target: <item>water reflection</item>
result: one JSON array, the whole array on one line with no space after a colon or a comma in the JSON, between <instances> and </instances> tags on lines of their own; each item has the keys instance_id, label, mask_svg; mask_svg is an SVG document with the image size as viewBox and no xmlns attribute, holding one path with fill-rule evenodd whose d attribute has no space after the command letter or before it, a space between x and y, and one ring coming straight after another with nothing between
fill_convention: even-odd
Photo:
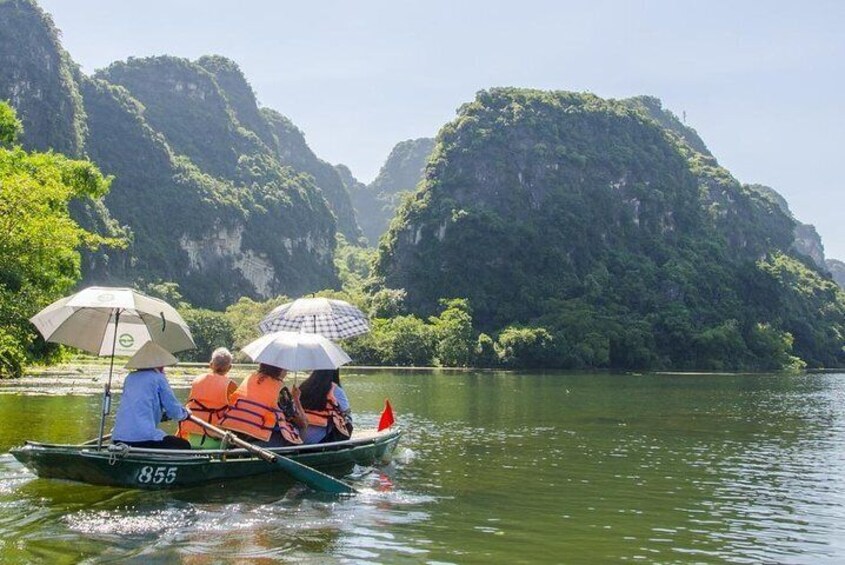
<instances>
[{"instance_id":1,"label":"water reflection","mask_svg":"<svg viewBox=\"0 0 845 565\"><path fill-rule=\"evenodd\" d=\"M845 429L842 413L845 388L844 375L774 376L690 376L412 372L350 372L343 377L360 425L374 424L386 396L390 398L406 434L390 467L353 469L348 477L363 494L346 500L322 496L290 483L249 480L178 491L149 493L35 479L7 455L0 456L0 553L5 560L75 562L81 559L208 563L231 559L336 563L381 561L486 563L581 562L640 560L667 562L837 562L845 559ZM37 394L43 383L16 383L0 395L0 412L7 421L27 421L27 426L0 428L0 447L4 450L28 437L71 442L90 438L96 431L97 396L78 394L87 378L85 372L74 375L71 394ZM190 375L173 375L177 390L184 395Z\"/></svg>"}]
</instances>

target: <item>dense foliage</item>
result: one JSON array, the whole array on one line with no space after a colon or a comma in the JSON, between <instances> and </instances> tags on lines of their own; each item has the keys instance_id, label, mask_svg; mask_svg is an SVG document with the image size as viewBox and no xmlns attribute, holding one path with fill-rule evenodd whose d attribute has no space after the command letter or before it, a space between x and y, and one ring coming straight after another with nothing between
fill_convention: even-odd
<instances>
[{"instance_id":1,"label":"dense foliage","mask_svg":"<svg viewBox=\"0 0 845 565\"><path fill-rule=\"evenodd\" d=\"M361 237L361 233L349 193L339 171L329 163L318 158L306 143L304 135L288 118L269 108L261 108L261 115L270 128L276 154L281 163L312 176L315 183L320 188L337 220L338 230L349 241L357 244Z\"/></svg>"},{"instance_id":2,"label":"dense foliage","mask_svg":"<svg viewBox=\"0 0 845 565\"><path fill-rule=\"evenodd\" d=\"M216 178L199 170L189 159L175 155L166 141L146 122L139 103L123 89L98 80L86 80L83 90L89 114L91 156L117 179L105 203L117 219L132 226L134 238L128 254L132 259L108 258L100 270L93 270L91 278L101 280L109 275L131 282L139 277L178 281L190 302L200 305L222 307L243 295L258 297L261 293L272 294L284 288L301 293L336 281L331 258L334 223L322 199L307 179L301 179L280 168L249 167L240 182ZM308 251L320 246L326 248L323 256ZM266 274L255 273L264 267Z\"/></svg>"},{"instance_id":3,"label":"dense foliage","mask_svg":"<svg viewBox=\"0 0 845 565\"><path fill-rule=\"evenodd\" d=\"M224 313L205 309L187 308L179 311L190 327L196 346L196 348L181 354L183 359L193 361L206 362L210 360L211 353L218 347L232 347L234 342L234 327Z\"/></svg>"},{"instance_id":4,"label":"dense foliage","mask_svg":"<svg viewBox=\"0 0 845 565\"><path fill-rule=\"evenodd\" d=\"M420 138L400 142L393 148L378 175L370 185L364 185L352 177L348 170L342 171L346 185L358 216L362 231L371 245L376 246L380 238L386 231L391 220L394 216L402 198L414 191L423 177L425 166L434 146L434 140L429 138Z\"/></svg>"},{"instance_id":5,"label":"dense foliage","mask_svg":"<svg viewBox=\"0 0 845 565\"><path fill-rule=\"evenodd\" d=\"M76 156L85 154L116 179L106 202L89 201L73 203L72 216L89 231L126 238L131 244L123 251L83 252L84 283L132 284L141 279L177 281L192 304L222 308L242 296L267 297L282 293L300 294L339 284L332 258L337 226L354 242L359 236L351 204L337 171L313 155L300 132L282 116L258 107L253 91L235 63L220 56L204 57L194 61L172 57L156 57L115 63L92 78L84 76L61 48L57 29L33 0L11 0L0 3L0 99L6 96L19 111L25 128L24 147L51 148Z\"/></svg>"},{"instance_id":6,"label":"dense foliage","mask_svg":"<svg viewBox=\"0 0 845 565\"><path fill-rule=\"evenodd\" d=\"M0 375L18 375L30 361L46 358L52 350L37 340L35 328L27 321L32 315L73 288L80 276L80 256L78 250L83 245L93 247L109 242L83 229L70 217L68 206L72 199L99 198L107 192L110 182L88 161L72 160L55 153L29 153L13 143L21 125L7 104L0 102L0 175Z\"/></svg>"},{"instance_id":7,"label":"dense foliage","mask_svg":"<svg viewBox=\"0 0 845 565\"><path fill-rule=\"evenodd\" d=\"M43 151L49 149L74 157L83 156L86 134L85 113L77 82L79 70L62 48L51 18L31 0L6 0L0 3L0 96L0 100L8 100L26 126L20 141L27 148Z\"/></svg>"},{"instance_id":8,"label":"dense foliage","mask_svg":"<svg viewBox=\"0 0 845 565\"><path fill-rule=\"evenodd\" d=\"M107 203L113 214L133 227L141 266L149 265L155 277L178 281L192 304L222 307L243 295L258 297L282 292L301 293L336 283L332 259L335 221L313 179L282 166L258 136L238 123L226 96L213 75L198 64L169 56L116 63L100 74L111 82L96 80L86 83L86 102L90 107L92 156L118 178ZM149 208L156 204L159 215L137 217L136 210ZM149 187L149 175L158 175L158 181ZM133 92L115 86L111 83L119 83ZM242 89L252 92L244 81ZM125 143L131 135L135 143Z\"/></svg>"},{"instance_id":9,"label":"dense foliage","mask_svg":"<svg viewBox=\"0 0 845 565\"><path fill-rule=\"evenodd\" d=\"M82 272L85 282L133 284L178 304L194 331L200 348L188 356L203 360L218 344L238 348L257 336L257 321L288 298L314 292L355 302L372 317L373 332L346 343L356 362L373 364L584 368L773 369L841 365L845 360L845 296L825 271L845 269L826 261L814 228L797 222L778 193L758 185L742 185L717 162L697 133L649 96L616 101L585 94L514 89L484 90L437 137L399 143L370 187L358 182L345 166L334 167L316 157L297 128L281 114L260 106L237 64L221 56L206 56L194 61L166 56L118 62L86 78L62 49L51 19L30 0L0 0L0 100L7 98L19 113L0 103L0 230L0 353L7 373L49 350L37 342L26 319L48 301L69 290ZM348 193L352 193L368 241L374 245L390 223L377 254L364 246ZM48 149L93 160L112 182L86 161L23 150ZM96 248L106 236L121 238L127 245ZM24 149L13 146L20 134Z\"/></svg>"},{"instance_id":10,"label":"dense foliage","mask_svg":"<svg viewBox=\"0 0 845 565\"><path fill-rule=\"evenodd\" d=\"M405 203L380 249L375 273L385 287L406 289L410 313L433 315L442 296L464 296L472 307L476 328L495 336L500 360L531 358L544 366L701 369L737 369L832 365L844 362L845 298L832 282L799 255L792 255L794 221L774 201L739 183L699 146L699 138L668 117L659 124L653 114L661 109L652 103L604 100L593 95L494 88L462 107L456 120L442 128L421 189Z\"/></svg>"},{"instance_id":11,"label":"dense foliage","mask_svg":"<svg viewBox=\"0 0 845 565\"><path fill-rule=\"evenodd\" d=\"M833 279L840 287L845 288L845 262L835 259L826 259L826 267L831 274Z\"/></svg>"}]
</instances>

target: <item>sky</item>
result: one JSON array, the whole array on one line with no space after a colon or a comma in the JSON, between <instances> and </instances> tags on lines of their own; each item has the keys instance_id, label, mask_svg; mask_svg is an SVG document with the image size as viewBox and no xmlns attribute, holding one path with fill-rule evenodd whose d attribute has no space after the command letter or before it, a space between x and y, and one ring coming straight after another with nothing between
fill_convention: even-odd
<instances>
[{"instance_id":1,"label":"sky","mask_svg":"<svg viewBox=\"0 0 845 565\"><path fill-rule=\"evenodd\" d=\"M87 73L128 57L167 54L194 59L205 54L221 54L238 62L262 104L286 114L302 130L315 154L332 163L344 163L363 182L372 181L393 145L405 139L434 136L477 91L499 85L588 92L612 98L651 94L697 130L718 160L742 182L767 184L783 194L798 220L815 225L822 236L827 256L845 259L845 218L841 160L845 160L845 110L842 106L845 69L845 2L723 1L458 1L451 0L286 2L266 0L145 0L141 2L106 2L95 0L40 0L61 31L64 46Z\"/></svg>"}]
</instances>

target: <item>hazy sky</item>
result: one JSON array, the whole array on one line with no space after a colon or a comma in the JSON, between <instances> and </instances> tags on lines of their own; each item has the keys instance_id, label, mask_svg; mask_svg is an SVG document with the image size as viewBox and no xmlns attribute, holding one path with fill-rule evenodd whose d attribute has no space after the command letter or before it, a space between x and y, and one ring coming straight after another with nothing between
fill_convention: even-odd
<instances>
[{"instance_id":1,"label":"hazy sky","mask_svg":"<svg viewBox=\"0 0 845 565\"><path fill-rule=\"evenodd\" d=\"M845 258L842 177L845 160L845 111L841 105L845 74L845 2L635 1L548 2L450 1L402 2L328 1L291 3L265 0L146 0L142 1L41 0L63 33L64 46L87 73L129 56L170 54L192 58L213 52L238 61L261 103L283 112L303 130L312 149L324 160L346 163L360 180L370 182L395 142L414 137L433 136L476 91L497 85L588 91L607 97L654 94L698 131L715 155L741 181L768 184L784 195L799 220L816 225L823 238L828 257Z\"/></svg>"}]
</instances>

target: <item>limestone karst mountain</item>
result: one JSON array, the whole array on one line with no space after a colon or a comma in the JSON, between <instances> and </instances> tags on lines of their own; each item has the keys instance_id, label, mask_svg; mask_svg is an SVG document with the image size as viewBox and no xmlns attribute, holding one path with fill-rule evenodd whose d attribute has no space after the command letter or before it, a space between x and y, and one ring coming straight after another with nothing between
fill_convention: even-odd
<instances>
[{"instance_id":1,"label":"limestone karst mountain","mask_svg":"<svg viewBox=\"0 0 845 565\"><path fill-rule=\"evenodd\" d=\"M172 280L182 285L186 297L197 305L222 306L242 295L265 297L280 293L299 294L337 285L337 276L332 262L336 230L354 242L360 235L349 196L335 168L314 156L298 129L277 112L258 107L251 88L234 62L216 55L193 61L172 57L133 58L116 63L90 77L84 76L63 49L51 19L31 0L9 0L0 4L0 98L8 99L19 112L26 133L22 143L30 149L49 149L93 159L103 171L116 177L104 204L75 205L75 215L85 225L115 234L122 224L130 242L128 249L86 253L84 275L87 282L131 283L139 281Z\"/></svg>"},{"instance_id":2,"label":"limestone karst mountain","mask_svg":"<svg viewBox=\"0 0 845 565\"><path fill-rule=\"evenodd\" d=\"M385 233L391 220L394 216L403 196L415 190L423 175L425 166L434 146L434 140L429 138L420 138L400 142L393 148L378 175L370 185L364 185L353 179L347 179L347 186L357 213L361 228L370 244L375 246L383 233Z\"/></svg>"},{"instance_id":3,"label":"limestone karst mountain","mask_svg":"<svg viewBox=\"0 0 845 565\"><path fill-rule=\"evenodd\" d=\"M700 367L713 351L734 350L720 356L725 366L764 366L771 353L762 343L794 339L794 353L812 365L835 365L842 361L841 336L845 334L845 300L836 285L808 259L795 252L794 220L772 200L738 182L710 156L697 134L670 129L653 102L605 100L590 94L492 88L461 107L458 117L440 131L421 188L404 204L380 248L376 272L386 287L406 289L411 310L424 314L435 311L440 297L467 297L482 328L493 331L513 323L537 325L556 331L561 365L579 365Z\"/></svg>"}]
</instances>

